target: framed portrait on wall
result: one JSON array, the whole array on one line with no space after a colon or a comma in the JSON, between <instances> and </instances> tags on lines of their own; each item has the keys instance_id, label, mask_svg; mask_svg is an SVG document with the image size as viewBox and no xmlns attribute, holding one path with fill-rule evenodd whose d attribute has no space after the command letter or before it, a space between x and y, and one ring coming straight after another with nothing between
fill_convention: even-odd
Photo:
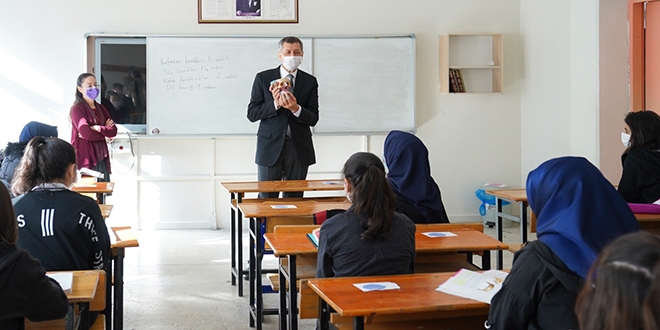
<instances>
[{"instance_id":1,"label":"framed portrait on wall","mask_svg":"<svg viewBox=\"0 0 660 330\"><path fill-rule=\"evenodd\" d=\"M198 0L198 23L298 23L298 0Z\"/></svg>"}]
</instances>

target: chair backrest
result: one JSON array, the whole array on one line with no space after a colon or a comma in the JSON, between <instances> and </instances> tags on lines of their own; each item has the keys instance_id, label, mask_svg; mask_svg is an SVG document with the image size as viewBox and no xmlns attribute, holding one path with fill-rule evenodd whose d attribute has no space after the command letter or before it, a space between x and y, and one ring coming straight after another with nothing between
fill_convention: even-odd
<instances>
[{"instance_id":1,"label":"chair backrest","mask_svg":"<svg viewBox=\"0 0 660 330\"><path fill-rule=\"evenodd\" d=\"M334 216L345 212L345 210L341 209L329 209L331 210L326 210L318 212L313 215L313 223L317 225L321 225L324 221Z\"/></svg>"}]
</instances>

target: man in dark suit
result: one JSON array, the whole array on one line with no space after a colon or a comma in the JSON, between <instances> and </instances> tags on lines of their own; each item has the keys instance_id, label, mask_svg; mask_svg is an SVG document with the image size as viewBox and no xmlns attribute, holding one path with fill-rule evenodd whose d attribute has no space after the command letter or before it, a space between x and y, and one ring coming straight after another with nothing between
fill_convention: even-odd
<instances>
[{"instance_id":1,"label":"man in dark suit","mask_svg":"<svg viewBox=\"0 0 660 330\"><path fill-rule=\"evenodd\" d=\"M298 69L303 57L303 48L302 41L296 37L289 36L280 40L278 56L282 64L276 68L263 71L257 74L253 84L250 102L248 106L247 117L251 122L260 121L257 137L257 142L255 162L258 166L258 181L285 180L298 180L306 178L309 165L315 164L315 155L310 127L315 126L318 121L318 83L315 77ZM289 91L279 89L272 81L286 77L291 81L293 86ZM278 197L278 193L260 193L259 198L267 198ZM302 197L302 191L293 193L285 193L283 197Z\"/></svg>"}]
</instances>

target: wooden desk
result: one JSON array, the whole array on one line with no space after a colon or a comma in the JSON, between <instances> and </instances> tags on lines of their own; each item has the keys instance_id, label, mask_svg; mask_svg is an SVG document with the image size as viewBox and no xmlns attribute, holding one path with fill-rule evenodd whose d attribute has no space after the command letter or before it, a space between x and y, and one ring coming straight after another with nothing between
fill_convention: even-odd
<instances>
[{"instance_id":1,"label":"wooden desk","mask_svg":"<svg viewBox=\"0 0 660 330\"><path fill-rule=\"evenodd\" d=\"M642 230L650 232L657 235L660 235L660 214L634 214Z\"/></svg>"},{"instance_id":2,"label":"wooden desk","mask_svg":"<svg viewBox=\"0 0 660 330\"><path fill-rule=\"evenodd\" d=\"M114 329L123 329L123 282L124 264L125 248L134 247L138 247L139 243L135 234L131 227L109 227L109 234L111 241L111 246L113 257L114 268L108 272L114 275L114 295L107 294L106 299L106 307L108 312L112 305L114 322ZM110 329L111 321L111 317L106 317L106 329ZM114 303L112 303L112 296L114 296Z\"/></svg>"},{"instance_id":3,"label":"wooden desk","mask_svg":"<svg viewBox=\"0 0 660 330\"><path fill-rule=\"evenodd\" d=\"M280 199L261 202L247 203L246 202L237 204L239 209L246 217L250 218L250 243L249 276L250 296L249 294L250 314L250 327L256 326L257 330L261 330L262 325L261 322L263 315L273 315L278 313L278 309L263 309L263 303L262 270L261 263L263 256L263 245L262 241L263 233L260 225L267 217L294 217L309 216L321 211L331 209L348 209L351 205L348 201L340 202L327 202L316 200L298 200ZM272 205L294 205L296 208L288 209L283 209L273 208Z\"/></svg>"},{"instance_id":4,"label":"wooden desk","mask_svg":"<svg viewBox=\"0 0 660 330\"><path fill-rule=\"evenodd\" d=\"M47 272L47 274L51 274L67 272L73 272L73 279L71 292L66 294L70 304L79 305L80 329L89 329L90 325L89 305L96 295L99 279L99 273L96 271L67 271ZM25 329L40 329L44 324L43 322L31 322L26 319Z\"/></svg>"},{"instance_id":5,"label":"wooden desk","mask_svg":"<svg viewBox=\"0 0 660 330\"><path fill-rule=\"evenodd\" d=\"M328 329L330 308L329 310L328 305L343 317L354 317L354 329L364 329L364 317L376 317L385 315L408 314L420 314L420 317L437 318L448 318L460 316L470 316L483 317L484 322L487 318L489 305L481 302L436 291L437 287L451 277L455 273L433 273L427 274L357 277L315 279L309 280L308 285L321 297L321 308L320 323L321 329ZM392 290L363 292L357 288L353 284L369 282L383 282L390 281L400 286L401 290Z\"/></svg>"},{"instance_id":6,"label":"wooden desk","mask_svg":"<svg viewBox=\"0 0 660 330\"><path fill-rule=\"evenodd\" d=\"M244 274L243 266L242 225L243 214L237 205L244 202L244 197L245 193L265 192L287 192L310 191L336 191L344 189L342 181L337 179L330 179L328 180L300 180L260 181L238 182L221 182L221 184L230 194L230 224L231 266L231 284L234 285L238 284L238 295L243 297L243 283L241 278Z\"/></svg>"},{"instance_id":7,"label":"wooden desk","mask_svg":"<svg viewBox=\"0 0 660 330\"><path fill-rule=\"evenodd\" d=\"M113 205L103 204L99 204L99 205L101 212L103 218L106 219L110 217L112 209L113 209Z\"/></svg>"},{"instance_id":8,"label":"wooden desk","mask_svg":"<svg viewBox=\"0 0 660 330\"><path fill-rule=\"evenodd\" d=\"M114 182L92 182L90 183L83 183L72 186L71 190L80 193L91 193L96 194L99 204L105 204L105 195L113 192L114 186Z\"/></svg>"},{"instance_id":9,"label":"wooden desk","mask_svg":"<svg viewBox=\"0 0 660 330\"><path fill-rule=\"evenodd\" d=\"M497 239L502 242L503 236L502 219L506 218L520 223L520 229L521 245L528 241L527 224L527 214L528 202L526 190L521 188L519 189L485 190L486 193L492 195L496 198L497 212L497 221L496 225L497 229ZM518 204L520 208L520 216L516 217L502 212L503 200ZM501 250L497 252L496 269L503 269L503 254Z\"/></svg>"},{"instance_id":10,"label":"wooden desk","mask_svg":"<svg viewBox=\"0 0 660 330\"><path fill-rule=\"evenodd\" d=\"M281 258L288 257L288 266L284 266L281 262L278 270L280 286L279 295L279 306L280 329L287 329L286 313L288 309L290 329L297 329L297 292L296 283L297 279L296 266L296 256L307 255L315 255L318 251L308 238L305 233L267 233L263 236L273 250L275 256ZM425 254L440 254L454 252L466 252L470 254L474 252L483 252L482 261L482 270L490 269L490 250L503 250L508 249L507 245L481 232L473 230L450 230L458 236L451 237L431 238L422 234L427 230L418 228L415 237L416 252L418 256ZM288 285L288 291L289 303L287 308L287 293L285 289Z\"/></svg>"}]
</instances>

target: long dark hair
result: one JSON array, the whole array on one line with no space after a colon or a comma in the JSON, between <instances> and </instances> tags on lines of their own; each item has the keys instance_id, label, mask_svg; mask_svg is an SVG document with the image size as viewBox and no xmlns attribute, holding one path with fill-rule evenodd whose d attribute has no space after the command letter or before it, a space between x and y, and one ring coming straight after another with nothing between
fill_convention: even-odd
<instances>
[{"instance_id":1,"label":"long dark hair","mask_svg":"<svg viewBox=\"0 0 660 330\"><path fill-rule=\"evenodd\" d=\"M389 185L385 175L385 169L380 159L375 154L364 152L359 152L352 155L346 162L342 171L343 175L352 186L351 196L353 208L360 219L362 227L366 229L362 234L360 239L367 240L373 240L377 238L385 237L391 232L394 213L396 206L396 198Z\"/></svg>"},{"instance_id":2,"label":"long dark hair","mask_svg":"<svg viewBox=\"0 0 660 330\"><path fill-rule=\"evenodd\" d=\"M653 111L649 110L643 110L645 111L631 112L626 115L624 122L629 126L631 133L630 143L624 152L627 153L642 148L647 148L651 150L656 150L660 149L660 116Z\"/></svg>"},{"instance_id":3,"label":"long dark hair","mask_svg":"<svg viewBox=\"0 0 660 330\"><path fill-rule=\"evenodd\" d=\"M85 79L91 76L91 77L95 77L93 74L89 73L83 73L78 76L77 81L77 85L75 93L75 98L74 105L85 101L83 94L78 90L78 87L82 87L82 85Z\"/></svg>"},{"instance_id":4,"label":"long dark hair","mask_svg":"<svg viewBox=\"0 0 660 330\"><path fill-rule=\"evenodd\" d=\"M18 238L18 234L17 221L11 198L9 193L4 185L5 184L0 184L0 239L10 245L15 245Z\"/></svg>"},{"instance_id":5,"label":"long dark hair","mask_svg":"<svg viewBox=\"0 0 660 330\"><path fill-rule=\"evenodd\" d=\"M591 269L585 285L579 295L576 304L575 310L582 330L604 330L627 329L657 330L660 325L660 252L660 237L647 232L640 231L622 236L614 241L603 252Z\"/></svg>"},{"instance_id":6,"label":"long dark hair","mask_svg":"<svg viewBox=\"0 0 660 330\"><path fill-rule=\"evenodd\" d=\"M12 183L12 190L15 195L20 195L28 191L39 184L47 183L62 179L66 176L66 172L71 164L76 164L76 155L73 146L67 142L58 138L46 138L38 136L31 139L26 148L23 156L16 170L16 174Z\"/></svg>"}]
</instances>

